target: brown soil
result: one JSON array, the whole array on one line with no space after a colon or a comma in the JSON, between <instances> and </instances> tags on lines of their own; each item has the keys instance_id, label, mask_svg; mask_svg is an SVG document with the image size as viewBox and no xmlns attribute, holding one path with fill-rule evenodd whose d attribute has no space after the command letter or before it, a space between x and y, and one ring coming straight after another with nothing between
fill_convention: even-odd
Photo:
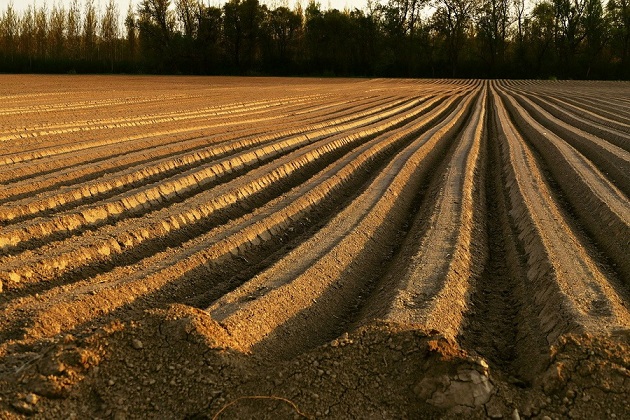
<instances>
[{"instance_id":1,"label":"brown soil","mask_svg":"<svg viewBox=\"0 0 630 420\"><path fill-rule=\"evenodd\" d=\"M0 87L0 327L0 418L380 418L630 418L630 200L630 85L623 83L500 81L258 79L254 78L2 76Z\"/></svg>"}]
</instances>

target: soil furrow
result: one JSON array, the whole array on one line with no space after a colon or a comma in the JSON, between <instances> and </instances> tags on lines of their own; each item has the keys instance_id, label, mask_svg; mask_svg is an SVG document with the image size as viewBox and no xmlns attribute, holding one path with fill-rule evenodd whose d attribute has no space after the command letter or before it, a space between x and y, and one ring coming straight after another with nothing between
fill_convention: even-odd
<instances>
[{"instance_id":1,"label":"soil furrow","mask_svg":"<svg viewBox=\"0 0 630 420\"><path fill-rule=\"evenodd\" d=\"M38 161L11 165L10 169L0 170L0 182L10 182L37 180L37 176L42 175L54 174L61 170L73 170L76 165L82 165L96 174L104 174L119 167L122 169L137 164L185 151L207 146L209 142L216 143L235 139L240 136L245 137L257 135L270 134L268 130L262 130L258 128L252 128L252 124L244 121L242 126L235 126L226 132L224 128L216 129L212 124L194 125L190 124L173 130L146 130L135 136L123 136L128 140L134 140L118 146L113 154L111 147L107 146L88 149L73 154L39 159ZM310 118L306 116L295 122L292 117L281 114L273 118L284 120L282 133L295 134L299 132L293 130L300 129L306 131L317 128L332 117L352 117L351 113L342 108L340 114L336 109L317 113ZM137 160L133 160L134 154L138 156ZM166 150L162 154L158 153L162 149Z\"/></svg>"},{"instance_id":2,"label":"soil furrow","mask_svg":"<svg viewBox=\"0 0 630 420\"><path fill-rule=\"evenodd\" d=\"M588 118L592 118L596 121L601 121L602 119L610 124L617 129L626 132L630 129L630 116L625 117L621 114L619 109L609 108L607 102L601 103L593 103L592 97L584 98L569 98L564 95L563 94L562 99L555 97L550 98L561 105L565 104L569 106L573 106L584 111L583 115Z\"/></svg>"},{"instance_id":3,"label":"soil furrow","mask_svg":"<svg viewBox=\"0 0 630 420\"><path fill-rule=\"evenodd\" d=\"M373 140L371 148L348 157L341 168L334 164L307 183L295 189L285 199L279 198L250 214L197 237L173 255L158 253L133 267L122 267L72 287L73 292L63 291L62 296L66 296L59 305L55 305L44 313L37 316L29 333L36 331L53 331L48 326L49 320L70 307L79 308L90 308L95 295L110 303L96 310L77 310L77 314L89 318L75 319L71 317L67 320L67 325L75 325L104 311L108 312L133 302L141 296L153 293L169 284L181 284L184 277L213 278L212 273L227 262L253 251L274 238L280 237L325 202L334 202L334 197L341 193L355 176L370 176L364 169L379 155L408 141L409 136L431 123L433 119L415 124L411 127L399 129L400 133ZM22 300L17 300L4 308L9 311L24 307ZM59 295L60 289L52 289L51 296ZM85 294L89 290L95 294Z\"/></svg>"},{"instance_id":4,"label":"soil furrow","mask_svg":"<svg viewBox=\"0 0 630 420\"><path fill-rule=\"evenodd\" d=\"M548 167L585 227L594 240L608 255L623 278L630 279L630 262L627 257L628 244L627 239L630 235L630 203L625 195L611 183L583 156L563 140L547 130L535 120L508 95L501 93L506 100L506 104L519 128L533 144L547 162ZM610 234L611 229L616 235Z\"/></svg>"},{"instance_id":5,"label":"soil furrow","mask_svg":"<svg viewBox=\"0 0 630 420\"><path fill-rule=\"evenodd\" d=\"M347 99L336 102L329 99L331 98L317 98L319 99L309 101L301 100L283 103L281 105L259 110L254 112L244 112L245 115L252 114L259 116L254 121L264 120L266 114L269 121L273 120L275 116L286 117L295 115L299 115L303 112L313 112L320 111L322 114L325 109L352 102ZM215 127L217 122L212 118L199 117L189 121L161 121L154 120L151 126L159 127L178 126L194 126L204 122L206 127ZM85 152L98 146L97 141L106 141L106 145L115 143L123 147L128 139L128 137L123 136L118 139L111 138L111 134L105 136L94 134L86 143L92 144L92 146L78 151ZM40 140L40 147L32 150L31 152L35 152L39 149L46 150L66 144L73 144L67 140L50 135L55 138ZM5 157L9 158L24 151L18 144L14 145L9 144L5 149ZM244 119L240 114L238 117L218 118L219 122L227 119L229 121L238 118ZM144 126L139 130L130 130L146 133L148 130ZM122 131L124 127L110 129L109 132ZM89 122L77 123L79 127L83 127L83 124L89 125ZM156 115L147 114L144 118L151 118ZM29 144L35 144L34 140L29 140ZM8 153L14 149L15 153ZM355 101L362 98L354 98ZM214 124L208 125L209 121ZM218 125L219 129L224 126ZM125 132L131 131L127 129Z\"/></svg>"},{"instance_id":6,"label":"soil furrow","mask_svg":"<svg viewBox=\"0 0 630 420\"><path fill-rule=\"evenodd\" d=\"M549 129L594 163L602 173L606 175L623 193L630 197L630 175L627 171L630 166L630 153L607 142L570 125L548 114L540 107L518 94L510 93L510 95L518 100L520 105L538 122ZM630 141L630 135L627 140Z\"/></svg>"},{"instance_id":7,"label":"soil furrow","mask_svg":"<svg viewBox=\"0 0 630 420\"><path fill-rule=\"evenodd\" d=\"M98 140L83 142L76 142L65 145L40 148L30 151L14 154L10 154L0 157L0 165L10 165L21 162L26 162L43 158L66 154L102 146L115 146L135 140L134 136L118 138L108 136ZM195 121L203 123L205 128L225 128L244 123L242 122L257 123L278 119L278 115L265 115L270 112L268 108L263 108L257 111L246 111L247 120L240 116L234 116L230 118L220 118L215 122L209 122L207 118L201 117L191 118L189 122L194 124ZM153 127L160 123L171 123L175 122L181 126L181 121L177 119L168 119L162 120L150 119L141 124L135 124L112 126L106 125L98 128L109 132L114 129L133 127L137 128L146 126ZM61 135L66 136L72 133L84 132L87 128L94 129L92 125L85 125L71 129L55 131L51 131L46 135ZM5 141L11 141L15 139L9 139ZM142 133L138 136L142 137Z\"/></svg>"},{"instance_id":8,"label":"soil furrow","mask_svg":"<svg viewBox=\"0 0 630 420\"><path fill-rule=\"evenodd\" d=\"M113 190L117 192L125 192L135 186L155 182L182 173L188 169L197 169L204 164L224 156L234 155L241 151L253 151L255 146L264 145L268 147L272 147L274 139L279 139L277 143L278 147L282 147L282 142L291 141L282 137L294 133L283 131L235 141L197 150L191 154L167 158L165 161L158 161L151 165L144 164L139 167L131 169L118 176L114 174L109 174L101 180L91 180L81 185L74 185L61 193L54 193L31 199L14 202L0 208L0 220L10 220L27 215L34 215L45 211L56 210L58 205L64 208L76 202L80 202L85 199L98 199ZM304 135L311 139L328 134L333 130L337 131L346 130L366 123L370 120L362 120L349 117L347 122L346 118L334 120L324 123L327 128L309 131L304 130ZM375 114L387 109L401 101L396 101L391 105L387 104L359 114L359 116ZM292 131L301 131L304 129L297 129Z\"/></svg>"},{"instance_id":9,"label":"soil furrow","mask_svg":"<svg viewBox=\"0 0 630 420\"><path fill-rule=\"evenodd\" d=\"M497 108L499 127L506 140L502 145L506 159L504 163L507 176L507 185L511 208L511 215L517 227L522 245L527 254L527 275L535 301L540 309L539 317L542 331L551 347L561 335L571 332L598 332L628 327L630 321L623 298L610 286L609 281L589 255L585 253L583 247L564 221L563 216L552 196L532 155L525 146L525 142L512 123L501 98L493 89L493 98Z\"/></svg>"},{"instance_id":10,"label":"soil furrow","mask_svg":"<svg viewBox=\"0 0 630 420\"><path fill-rule=\"evenodd\" d=\"M630 393L630 220L630 83L600 81L363 79L158 76L3 76L0 92L0 270L0 418L254 418L277 419L303 414L310 418L629 418L626 396Z\"/></svg>"},{"instance_id":11,"label":"soil furrow","mask_svg":"<svg viewBox=\"0 0 630 420\"><path fill-rule=\"evenodd\" d=\"M404 222L418 186L439 153L463 122L473 95L471 95L443 122L421 136L386 168L370 189L310 240L306 242L279 263L233 292L227 294L212 305L207 311L226 331L237 347L245 351L267 349L283 357L330 339L330 330L339 333L339 320L351 309L347 306L355 302L354 298L363 291L371 276L370 272L383 262ZM298 342L290 338L297 334L303 338Z\"/></svg>"},{"instance_id":12,"label":"soil furrow","mask_svg":"<svg viewBox=\"0 0 630 420\"><path fill-rule=\"evenodd\" d=\"M531 94L526 91L519 90L519 93L523 94L543 108L555 117L570 124L572 126L580 129L606 140L608 142L626 151L630 151L630 130L619 130L606 123L608 120L601 122L595 121L595 118L589 119L584 116L589 112L583 109L569 106L565 107L561 107L549 98L542 97L535 94Z\"/></svg>"},{"instance_id":13,"label":"soil furrow","mask_svg":"<svg viewBox=\"0 0 630 420\"><path fill-rule=\"evenodd\" d=\"M189 110L185 112L174 112L163 114L157 114L138 117L126 117L119 119L100 119L84 121L75 121L59 124L50 124L39 127L33 126L29 127L30 131L25 134L21 128L8 131L0 132L0 141L9 141L22 139L26 137L41 137L56 134L66 134L70 132L118 128L129 126L151 125L163 122L183 121L202 118L224 117L231 114L238 113L248 114L262 112L269 108L280 106L286 106L293 103L308 102L314 99L320 99L321 95L307 95L309 96L293 97L242 104L232 104L224 107ZM18 133L16 138L10 135L11 131ZM36 144L38 141L30 141L29 144ZM34 151L35 149L26 151Z\"/></svg>"},{"instance_id":14,"label":"soil furrow","mask_svg":"<svg viewBox=\"0 0 630 420\"><path fill-rule=\"evenodd\" d=\"M184 98L191 99L188 95L170 95L166 97L148 98L133 98L129 97L121 99L108 99L93 101L65 102L58 104L52 104L40 105L30 104L26 106L0 109L0 115L6 116L11 115L17 115L21 116L25 114L34 113L76 110L82 111L88 109L99 108L103 108L115 106L125 106L143 104L154 102L160 102L166 100L180 100ZM23 98L30 103L33 97ZM10 97L11 101L18 98ZM6 97L1 98L6 100Z\"/></svg>"},{"instance_id":15,"label":"soil furrow","mask_svg":"<svg viewBox=\"0 0 630 420\"><path fill-rule=\"evenodd\" d=\"M486 109L486 88L477 100L470 119L461 133L459 143L451 161L442 176L434 181L432 188L436 200L429 206L425 206L414 221L402 251L381 283L379 302L373 305L374 316L389 322L411 325L426 331L436 330L448 337L454 338L458 334L466 310L469 291L486 259L486 247L480 237L480 221L483 196L479 183L484 176L480 150L484 128Z\"/></svg>"},{"instance_id":16,"label":"soil furrow","mask_svg":"<svg viewBox=\"0 0 630 420\"><path fill-rule=\"evenodd\" d=\"M136 217L147 212L157 210L171 203L181 201L222 180L226 175L229 179L247 169L306 146L305 151L317 146L319 140L342 130L343 127L333 127L307 134L293 137L252 150L247 150L233 157L191 170L170 180L142 187L93 205L81 207L71 212L59 214L48 220L35 220L22 226L19 224L5 229L1 242L6 248L14 248L25 242L53 235L67 235L90 226L98 226L113 220L121 219L130 214ZM353 134L342 134L346 139L345 143L358 141L363 137L370 136L404 122L423 112L435 103L414 108L421 101L415 100L410 103L370 118L363 123L369 124ZM290 164L283 173L290 174L293 170ZM407 112L399 116L395 115L402 111ZM362 127L357 122L351 126Z\"/></svg>"},{"instance_id":17,"label":"soil furrow","mask_svg":"<svg viewBox=\"0 0 630 420\"><path fill-rule=\"evenodd\" d=\"M4 265L5 278L20 276L20 282L11 286L21 287L41 276L47 277L60 275L84 264L88 261L98 262L129 251L152 238L156 240L172 234L185 227L194 225L224 211L228 211L233 206L246 210L256 205L242 203L268 189L275 196L284 189L277 190L284 181L289 188L292 183L283 180L291 179L308 169L315 171L320 164L322 156L330 155L336 148L341 150L385 130L381 127L366 131L360 135L344 136L320 146L314 144L311 151L301 151L285 163L271 165L271 169L262 167L243 180L239 179L235 180L234 185L227 184L216 191L210 190L195 198L196 204L185 202L174 211L157 212L154 217L141 219L140 224L133 220L124 221L111 232L107 230L98 231L91 235L70 240L61 247L53 243L50 251L42 253L41 249L29 257L9 258ZM437 118L449 108L455 98L451 98L448 102L429 113L425 119L418 123L421 127ZM419 115L440 101L439 97L415 110L414 114ZM389 128L408 119L403 116L388 122Z\"/></svg>"},{"instance_id":18,"label":"soil furrow","mask_svg":"<svg viewBox=\"0 0 630 420\"><path fill-rule=\"evenodd\" d=\"M470 304L458 339L464 348L487 359L491 367L520 380L530 383L542 372L548 360L548 344L544 335L540 334L541 328L527 277L525 252L518 238L518 232L510 216L510 206L505 189L506 181L502 168L501 143L505 137L498 130L494 104L489 96L485 127L487 131L484 148L487 156L487 175L485 179L485 215L479 222L486 227L488 258L472 289L469 300Z\"/></svg>"}]
</instances>

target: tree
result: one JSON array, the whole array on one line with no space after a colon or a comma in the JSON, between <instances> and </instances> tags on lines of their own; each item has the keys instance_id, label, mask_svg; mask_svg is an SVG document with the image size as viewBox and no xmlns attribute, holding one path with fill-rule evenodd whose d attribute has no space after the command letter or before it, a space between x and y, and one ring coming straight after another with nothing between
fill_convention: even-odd
<instances>
[{"instance_id":1,"label":"tree","mask_svg":"<svg viewBox=\"0 0 630 420\"><path fill-rule=\"evenodd\" d=\"M613 56L613 63L618 65L617 76L623 78L630 78L630 0L609 0L606 7L611 36L610 43Z\"/></svg>"},{"instance_id":2,"label":"tree","mask_svg":"<svg viewBox=\"0 0 630 420\"><path fill-rule=\"evenodd\" d=\"M136 19L131 2L130 2L124 24L125 24L126 33L127 49L127 56L130 61L135 61L136 57L137 47L137 31L136 33L137 24Z\"/></svg>"},{"instance_id":3,"label":"tree","mask_svg":"<svg viewBox=\"0 0 630 420\"><path fill-rule=\"evenodd\" d=\"M96 11L94 4L94 0L85 0L83 24L82 41L83 59L87 61L92 61L98 53L97 50L97 28L98 23Z\"/></svg>"},{"instance_id":4,"label":"tree","mask_svg":"<svg viewBox=\"0 0 630 420\"><path fill-rule=\"evenodd\" d=\"M50 15L49 24L48 42L51 54L55 60L60 61L64 58L65 53L66 21L66 14L65 10L62 6L54 5Z\"/></svg>"},{"instance_id":5,"label":"tree","mask_svg":"<svg viewBox=\"0 0 630 420\"><path fill-rule=\"evenodd\" d=\"M66 22L66 49L68 58L72 61L78 60L80 56L81 40L81 19L79 1L77 0L73 0L68 10Z\"/></svg>"},{"instance_id":6,"label":"tree","mask_svg":"<svg viewBox=\"0 0 630 420\"><path fill-rule=\"evenodd\" d=\"M223 31L226 50L231 58L234 68L241 72L252 68L256 60L257 51L261 25L266 9L259 6L258 0L232 0L223 6Z\"/></svg>"},{"instance_id":7,"label":"tree","mask_svg":"<svg viewBox=\"0 0 630 420\"><path fill-rule=\"evenodd\" d=\"M407 36L413 39L415 30L417 29L417 24L420 18L420 13L423 7L427 4L427 0L388 0L388 4L376 6L379 10L384 30L391 36L401 38Z\"/></svg>"},{"instance_id":8,"label":"tree","mask_svg":"<svg viewBox=\"0 0 630 420\"><path fill-rule=\"evenodd\" d=\"M526 47L524 41L524 29L526 17L525 12L526 0L512 0L512 2L514 13L514 17L516 24L515 50L514 52L515 58L513 65L517 68L516 73L522 77L524 69L526 65Z\"/></svg>"},{"instance_id":9,"label":"tree","mask_svg":"<svg viewBox=\"0 0 630 420\"><path fill-rule=\"evenodd\" d=\"M174 33L175 21L175 17L173 12L170 8L170 0L143 0L140 5L138 11L138 22L140 43L143 54L148 62L159 71L163 71L167 69L173 69L173 65L171 44Z\"/></svg>"},{"instance_id":10,"label":"tree","mask_svg":"<svg viewBox=\"0 0 630 420\"><path fill-rule=\"evenodd\" d=\"M579 47L586 35L583 23L583 18L587 0L553 0L555 13L556 29L556 36L555 40L562 66L561 69L564 77L570 77L575 75L575 58Z\"/></svg>"},{"instance_id":11,"label":"tree","mask_svg":"<svg viewBox=\"0 0 630 420\"><path fill-rule=\"evenodd\" d=\"M27 59L28 63L26 70L30 72L33 68L32 63L35 53L35 25L34 12L32 6L29 5L26 10L20 21L20 33L19 38L20 46L19 50L21 55Z\"/></svg>"},{"instance_id":12,"label":"tree","mask_svg":"<svg viewBox=\"0 0 630 420\"><path fill-rule=\"evenodd\" d=\"M532 74L537 77L555 75L557 70L557 61L556 50L552 48L556 37L557 30L554 6L550 2L544 1L535 6L532 12L531 20L526 23L526 43L530 49L531 62L535 63L534 68L529 70L527 74Z\"/></svg>"},{"instance_id":13,"label":"tree","mask_svg":"<svg viewBox=\"0 0 630 420\"><path fill-rule=\"evenodd\" d=\"M13 7L13 3L9 3L6 10L3 14L0 20L0 51L4 51L8 62L12 63L17 52L16 47L19 34L18 17Z\"/></svg>"},{"instance_id":14,"label":"tree","mask_svg":"<svg viewBox=\"0 0 630 420\"><path fill-rule=\"evenodd\" d=\"M269 40L268 44L267 53L269 57L270 65L282 69L287 69L292 59L297 47L296 42L302 26L302 16L286 7L280 7L270 11L265 15L264 28Z\"/></svg>"},{"instance_id":15,"label":"tree","mask_svg":"<svg viewBox=\"0 0 630 420\"><path fill-rule=\"evenodd\" d=\"M481 55L488 69L488 76L494 77L502 72L505 59L505 54L507 47L508 33L508 29L512 22L509 0L483 0L478 14L477 23L477 37L480 43L482 51Z\"/></svg>"},{"instance_id":16,"label":"tree","mask_svg":"<svg viewBox=\"0 0 630 420\"><path fill-rule=\"evenodd\" d=\"M352 52L354 53L354 64L353 73L364 76L374 76L377 70L377 62L378 52L382 44L382 38L379 32L379 27L378 23L372 15L367 14L360 10L354 9L350 14L351 21L353 22L352 28L353 32ZM410 42L415 44L415 40Z\"/></svg>"},{"instance_id":17,"label":"tree","mask_svg":"<svg viewBox=\"0 0 630 420\"><path fill-rule=\"evenodd\" d=\"M326 38L324 16L321 8L321 4L311 0L307 6L304 13L305 38L304 49L305 60L307 61L309 70L320 73L324 72L325 60L324 58L326 51L324 43Z\"/></svg>"},{"instance_id":18,"label":"tree","mask_svg":"<svg viewBox=\"0 0 630 420\"><path fill-rule=\"evenodd\" d=\"M105 57L108 59L110 66L110 71L114 72L114 63L116 59L116 52L117 42L119 35L119 15L118 8L114 0L109 0L106 7L105 12L101 21L101 35Z\"/></svg>"},{"instance_id":19,"label":"tree","mask_svg":"<svg viewBox=\"0 0 630 420\"><path fill-rule=\"evenodd\" d=\"M39 59L44 60L47 58L48 50L48 28L47 9L44 3L40 8L36 9L34 18L35 24L34 30L36 55Z\"/></svg>"},{"instance_id":20,"label":"tree","mask_svg":"<svg viewBox=\"0 0 630 420\"><path fill-rule=\"evenodd\" d=\"M176 8L178 17L183 27L183 33L184 37L190 40L194 39L197 35L199 20L197 17L200 10L197 0L176 0Z\"/></svg>"},{"instance_id":21,"label":"tree","mask_svg":"<svg viewBox=\"0 0 630 420\"><path fill-rule=\"evenodd\" d=\"M223 59L222 38L223 17L221 8L210 6L201 6L198 17L198 31L195 49L200 52L201 56L200 63L200 72L205 73L217 73L224 69L221 67Z\"/></svg>"},{"instance_id":22,"label":"tree","mask_svg":"<svg viewBox=\"0 0 630 420\"><path fill-rule=\"evenodd\" d=\"M428 0L389 0L386 4L377 5L374 9L373 15L380 26L380 32L382 32L382 53L379 59L379 66L389 72L394 72L398 76L408 76L413 75L417 64L420 50L427 45L420 42L419 33L422 29L420 16L424 7L428 4Z\"/></svg>"},{"instance_id":23,"label":"tree","mask_svg":"<svg viewBox=\"0 0 630 420\"><path fill-rule=\"evenodd\" d=\"M582 74L587 78L590 77L594 67L599 74L600 62L604 46L607 41L608 36L606 28L606 23L604 17L603 8L600 0L586 0L583 22L586 43L584 47L586 72Z\"/></svg>"},{"instance_id":24,"label":"tree","mask_svg":"<svg viewBox=\"0 0 630 420\"><path fill-rule=\"evenodd\" d=\"M437 5L437 9L433 17L433 24L438 34L444 38L445 42L449 66L451 70L451 76L454 77L458 75L458 70L463 47L466 41L467 35L467 31L478 8L477 0L438 0Z\"/></svg>"},{"instance_id":25,"label":"tree","mask_svg":"<svg viewBox=\"0 0 630 420\"><path fill-rule=\"evenodd\" d=\"M529 77L630 78L630 0L609 0L605 7L600 0L539 0L529 14L524 0L383 0L381 4L368 1L368 11L324 9L314 0L303 10L299 3L293 11L280 1L272 9L256 0L230 0L222 6L206 6L203 0L130 0L122 29L116 0L63 0L69 3L65 10L60 0L53 0L51 9L39 0L39 6L30 5L21 14L10 5L0 13L0 71L61 72L145 71L152 73L219 74L249 74L261 72L272 75L294 74L405 77Z\"/></svg>"}]
</instances>

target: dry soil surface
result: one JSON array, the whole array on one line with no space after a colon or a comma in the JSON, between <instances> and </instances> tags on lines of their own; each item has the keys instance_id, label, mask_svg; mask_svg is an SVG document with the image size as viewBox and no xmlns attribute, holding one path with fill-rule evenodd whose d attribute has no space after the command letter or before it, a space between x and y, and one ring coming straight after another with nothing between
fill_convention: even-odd
<instances>
[{"instance_id":1,"label":"dry soil surface","mask_svg":"<svg viewBox=\"0 0 630 420\"><path fill-rule=\"evenodd\" d=\"M630 418L630 83L448 80L348 80L160 77L0 76L0 418L272 418Z\"/></svg>"}]
</instances>

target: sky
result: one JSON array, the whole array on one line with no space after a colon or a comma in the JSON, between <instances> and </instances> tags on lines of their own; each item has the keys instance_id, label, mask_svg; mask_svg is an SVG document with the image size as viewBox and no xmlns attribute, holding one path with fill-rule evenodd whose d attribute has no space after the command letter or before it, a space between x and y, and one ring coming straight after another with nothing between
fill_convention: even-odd
<instances>
[{"instance_id":1,"label":"sky","mask_svg":"<svg viewBox=\"0 0 630 420\"><path fill-rule=\"evenodd\" d=\"M45 3L50 8L55 4L61 4L67 7L73 0L0 0L0 14L6 10L8 4L12 2L16 11L23 11L30 4L34 4L39 7ZM351 9L357 8L364 9L368 0L319 0L323 9L332 8L336 8L342 10L347 7ZM292 8L296 0L258 0L262 3L272 7L279 6L288 3ZM120 14L124 15L128 9L130 0L115 0L119 8ZM206 4L219 6L226 2L222 0L201 0ZM95 4L101 4L101 9L103 9L108 0L95 0ZM142 0L132 0L132 4L136 5ZM301 0L303 6L307 6L308 0ZM171 0L172 4L176 0ZM80 4L84 2L80 0Z\"/></svg>"}]
</instances>

